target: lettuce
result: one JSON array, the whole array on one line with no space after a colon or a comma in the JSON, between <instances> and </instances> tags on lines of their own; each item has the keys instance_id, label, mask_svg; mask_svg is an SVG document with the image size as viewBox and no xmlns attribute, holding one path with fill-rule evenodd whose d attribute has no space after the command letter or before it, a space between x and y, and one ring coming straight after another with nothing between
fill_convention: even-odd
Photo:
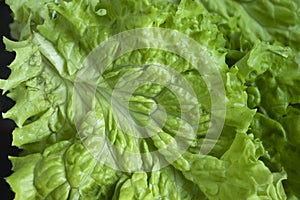
<instances>
[{"instance_id":1,"label":"lettuce","mask_svg":"<svg viewBox=\"0 0 300 200\"><path fill-rule=\"evenodd\" d=\"M4 39L7 50L16 52L16 59L10 64L11 73L8 80L0 80L0 87L4 92L9 91L8 96L16 102L15 106L2 115L15 121L17 127L13 133L13 144L24 151L17 157L10 157L14 173L6 179L15 193L15 199L204 199L300 199L299 147L300 141L299 125L300 113L300 55L299 50L300 38L299 0L284 2L268 0L259 3L255 1L221 0L212 1L196 0L139 1L97 0L70 0L62 1L42 0L38 2L31 0L5 0L14 13L14 21L11 25L12 35L17 41ZM173 39L167 45L186 53L188 60L177 54L163 49L145 48L128 51L111 61L100 77L96 68L85 69L86 59L97 50L94 58L104 53L111 59L123 50L121 45L112 43L107 48L106 42L130 30L158 30L176 30L166 37ZM176 39L184 34L202 48L203 54L198 54L191 43L186 44ZM212 64L208 72L201 74L189 60ZM137 35L138 41L144 45L151 45L151 31ZM217 89L224 88L225 96ZM218 84L216 72L222 82ZM83 72L87 79L80 79ZM205 60L197 55L206 55ZM89 64L95 64L99 59L94 60ZM91 92L96 95L89 99Z\"/></svg>"}]
</instances>

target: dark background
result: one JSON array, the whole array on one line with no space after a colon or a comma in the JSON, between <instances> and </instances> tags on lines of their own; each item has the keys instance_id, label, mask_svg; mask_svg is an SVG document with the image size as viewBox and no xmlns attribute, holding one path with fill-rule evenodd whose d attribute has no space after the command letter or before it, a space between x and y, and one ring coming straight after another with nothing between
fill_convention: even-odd
<instances>
[{"instance_id":1,"label":"dark background","mask_svg":"<svg viewBox=\"0 0 300 200\"><path fill-rule=\"evenodd\" d=\"M2 113L5 112L13 106L14 102L6 96L6 94L2 95L3 90L0 90L0 110L1 114L0 119L0 163L1 168L0 173L1 178L0 181L0 189L1 199L9 200L14 198L14 194L11 190L9 186L4 179L4 178L8 176L12 173L11 168L12 167L10 162L8 159L8 155L18 155L19 151L17 148L11 146L12 138L12 130L14 129L15 125L13 121L8 119L3 119ZM12 21L11 12L9 8L5 3L1 1L0 4L0 79L7 79L9 76L10 70L7 66L12 62L15 56L15 53L5 51L5 47L3 43L3 36L7 37L7 38L11 39L9 32L9 25Z\"/></svg>"}]
</instances>

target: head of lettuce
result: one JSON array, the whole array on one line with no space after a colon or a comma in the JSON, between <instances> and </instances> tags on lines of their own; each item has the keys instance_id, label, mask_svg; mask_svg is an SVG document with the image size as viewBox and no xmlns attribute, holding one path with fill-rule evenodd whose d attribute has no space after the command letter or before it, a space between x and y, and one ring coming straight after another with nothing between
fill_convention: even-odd
<instances>
[{"instance_id":1,"label":"head of lettuce","mask_svg":"<svg viewBox=\"0 0 300 200\"><path fill-rule=\"evenodd\" d=\"M9 92L9 97L16 101L15 106L3 115L14 120L17 126L13 133L13 145L24 150L18 157L10 157L14 173L6 179L15 193L15 198L20 200L41 199L188 199L300 199L300 125L300 52L300 4L299 0L283 1L267 0L263 2L235 0L166 0L121 1L117 0L68 0L64 1L42 0L38 2L31 0L14 1L6 0L13 12L14 21L11 25L11 34L17 41L4 40L7 50L16 52L16 59L10 64L11 72L9 80L0 80L0 88ZM134 35L133 40L128 40L132 35L116 40L111 39L133 30L169 30L169 33L147 31ZM193 48L192 42L182 42L180 34L197 44L201 50ZM107 66L101 67L106 58Z\"/></svg>"}]
</instances>

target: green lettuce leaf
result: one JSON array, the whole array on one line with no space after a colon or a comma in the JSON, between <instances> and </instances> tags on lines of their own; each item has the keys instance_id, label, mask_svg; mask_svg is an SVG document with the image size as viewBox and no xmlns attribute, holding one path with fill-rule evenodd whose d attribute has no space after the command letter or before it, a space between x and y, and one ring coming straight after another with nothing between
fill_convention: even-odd
<instances>
[{"instance_id":1,"label":"green lettuce leaf","mask_svg":"<svg viewBox=\"0 0 300 200\"><path fill-rule=\"evenodd\" d=\"M10 66L12 72L8 80L0 80L0 88L16 101L15 106L2 115L15 121L17 127L13 133L13 145L24 150L19 156L10 158L14 173L6 179L18 199L211 199L300 199L299 148L300 90L299 15L299 0L282 1L269 0L260 2L252 1L157 0L129 1L109 0L76 0L56 1L44 0L37 2L32 0L6 1L14 14L14 22L11 26L13 36L17 41L4 40L7 50L16 52L16 58ZM221 111L226 114L223 128L220 137L206 137L208 129L213 128L213 119L220 120L221 116L213 116L210 88L203 77L188 61L173 53L158 49L141 49L129 52L121 56L109 65L98 82L95 98L83 103L90 104L95 112L78 107L74 101L74 85L86 58L92 50L112 36L127 30L146 27L154 27L172 29L185 34L198 43L216 66L224 83L226 108ZM139 131L138 126L146 126L152 123L151 129L157 133L148 137L135 137ZM153 78L160 84L150 83L141 85L137 80L146 81ZM77 124L76 112L87 113ZM126 85L136 88L133 93L120 87ZM130 95L128 113L124 112L126 106L126 95ZM135 162L129 159L128 152L135 153ZM157 64L167 67L168 71L159 71ZM113 47L107 52L112 56L117 53ZM176 85L177 94L166 86ZM181 118L183 105L186 118ZM194 92L186 91L185 83ZM201 155L201 150L210 151L205 155ZM188 46L182 51L190 52ZM117 96L113 96L115 90L119 92ZM176 75L170 76L171 69ZM140 169L133 172L132 168Z\"/></svg>"},{"instance_id":2,"label":"green lettuce leaf","mask_svg":"<svg viewBox=\"0 0 300 200\"><path fill-rule=\"evenodd\" d=\"M299 50L300 22L299 21L299 0L286 1L282 2L283 1L268 0L260 2L256 1L238 0L224 0L210 1L200 0L210 12L216 13L223 19L219 21L219 25L222 26L222 30L228 38L228 45L230 49L236 50L240 49L247 50L252 47L252 44L258 40L276 43L280 42L281 43L292 47Z\"/></svg>"},{"instance_id":3,"label":"green lettuce leaf","mask_svg":"<svg viewBox=\"0 0 300 200\"><path fill-rule=\"evenodd\" d=\"M252 108L257 108L258 112L253 119L251 124L251 129L256 137L261 139L267 151L264 157L264 161L272 170L277 171L284 167L288 175L287 186L294 188L293 192L289 192L290 195L295 192L298 197L299 193L297 188L298 182L293 180L299 179L299 175L296 171L298 158L298 147L297 143L299 135L298 129L296 124L299 122L297 108L300 98L300 91L298 87L300 79L299 65L297 62L297 54L290 48L277 45L271 45L267 43L256 43L251 51L235 64L239 70L240 76L244 78L244 82L248 85L247 91L249 96L248 101L248 105Z\"/></svg>"},{"instance_id":4,"label":"green lettuce leaf","mask_svg":"<svg viewBox=\"0 0 300 200\"><path fill-rule=\"evenodd\" d=\"M209 199L235 199L239 198L246 199L286 199L284 189L281 182L285 177L285 173L283 172L272 173L259 158L265 153L261 142L253 139L253 135L247 135L244 133L237 133L235 138L229 150L219 159L209 156L191 155L187 154L185 159L190 163L190 167L183 170L183 173L186 178L196 183L199 187Z\"/></svg>"},{"instance_id":5,"label":"green lettuce leaf","mask_svg":"<svg viewBox=\"0 0 300 200\"><path fill-rule=\"evenodd\" d=\"M143 173L135 173L129 178L124 180L120 180L117 185L118 187L117 192L113 197L113 199L122 199L126 200L133 199L186 199L207 199L204 195L195 184L185 179L181 173L171 167L167 167L159 171L152 172L151 174Z\"/></svg>"}]
</instances>

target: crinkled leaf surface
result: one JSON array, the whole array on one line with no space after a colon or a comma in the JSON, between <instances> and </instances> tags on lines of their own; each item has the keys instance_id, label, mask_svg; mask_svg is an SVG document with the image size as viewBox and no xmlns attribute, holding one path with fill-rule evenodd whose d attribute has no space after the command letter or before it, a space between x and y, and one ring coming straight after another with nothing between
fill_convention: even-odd
<instances>
[{"instance_id":1,"label":"crinkled leaf surface","mask_svg":"<svg viewBox=\"0 0 300 200\"><path fill-rule=\"evenodd\" d=\"M16 101L16 105L3 116L14 120L18 124L13 133L13 145L24 150L20 156L11 158L14 173L6 179L16 194L15 199L206 199L300 199L299 148L300 93L299 50L300 38L299 1L278 1L272 0L258 1L220 0L213 1L195 0L142 1L96 0L41 1L25 0L18 1L6 0L14 14L14 22L11 26L13 36L17 41L4 40L7 50L16 52L16 57L10 66L12 72L8 80L0 80L0 88L9 92L9 97ZM156 27L174 29L187 35L201 45L217 67L223 80L226 93L226 114L224 126L220 138L210 138L205 142L206 133L211 126L212 115L210 93L204 78L187 61L172 53L157 49L141 49L126 53L110 64L99 81L95 99L91 100L96 112L89 112L81 122L79 135L76 128L73 97L75 80L84 60L93 49L110 37L123 31L144 27ZM201 117L191 120L181 119L180 103L176 95L167 87L151 83L140 85L132 80L146 80L152 77L160 83L174 83L186 103L186 116L192 116L198 112ZM99 148L86 149L101 140L104 146L103 138L107 138L106 143L117 147L112 154L105 154L113 164L127 172L119 171L99 162ZM128 107L134 123L124 114L123 109L126 105L122 95L112 98L113 90L130 82L138 88L131 95ZM147 125L154 119L157 123L164 119L165 123L161 131L146 138L134 137L137 125ZM188 83L196 99L183 88L185 82L156 69L155 62L173 70ZM148 172L130 172L129 168L138 164L140 168L154 169L162 163L172 163L161 169ZM125 152L133 152L138 154L136 163L128 163ZM199 155L200 148L209 149L212 143L215 147L206 155ZM189 144L183 155L179 150L180 144ZM158 152L154 157L142 154L154 151ZM192 127L197 127L196 135L192 133ZM118 94L130 94L125 89ZM126 122L119 128L118 121ZM115 54L113 46L108 53ZM196 101L200 104L196 107L191 106ZM123 162L111 156L116 154ZM164 108L164 115L157 103ZM112 99L117 109L112 108Z\"/></svg>"}]
</instances>

